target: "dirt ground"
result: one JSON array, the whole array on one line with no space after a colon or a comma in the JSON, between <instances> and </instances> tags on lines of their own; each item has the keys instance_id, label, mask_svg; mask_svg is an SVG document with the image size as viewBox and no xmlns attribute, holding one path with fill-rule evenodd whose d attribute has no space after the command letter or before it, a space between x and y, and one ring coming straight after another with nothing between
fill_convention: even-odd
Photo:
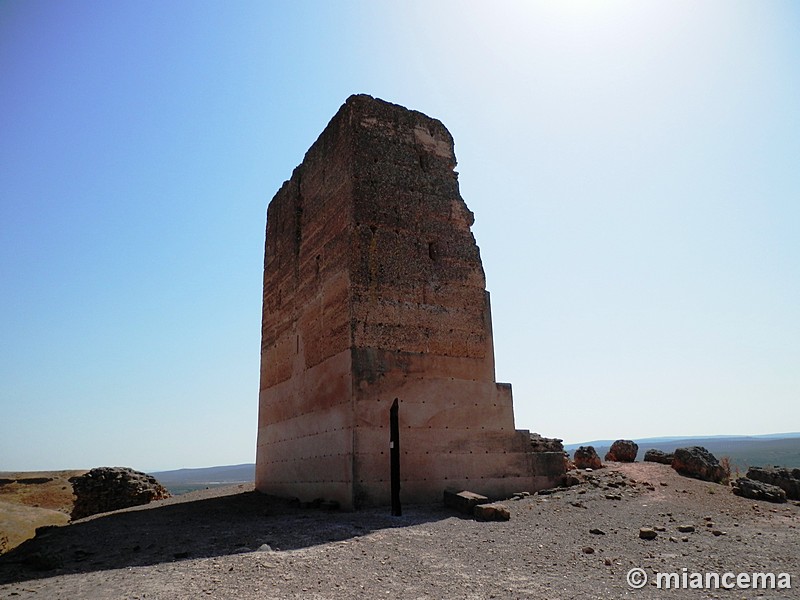
<instances>
[{"instance_id":1,"label":"dirt ground","mask_svg":"<svg viewBox=\"0 0 800 600\"><path fill-rule=\"evenodd\" d=\"M727 487L680 477L668 466L652 463L610 464L602 470L581 474L582 484L550 494L505 501L511 512L510 522L479 522L459 516L439 505L404 506L403 517L391 517L387 508L344 513L299 508L261 495L244 486L191 493L135 509L95 516L42 534L0 558L0 599L211 599L490 598L566 599L575 598L800 598L800 508L794 502L778 505L737 498ZM791 590L659 589L654 586L658 572L789 573ZM630 588L625 575L633 568L642 568L651 581L641 589ZM658 529L654 540L639 539L641 526ZM678 527L693 526L694 532L680 532Z\"/></svg>"},{"instance_id":2,"label":"dirt ground","mask_svg":"<svg viewBox=\"0 0 800 600\"><path fill-rule=\"evenodd\" d=\"M63 525L68 522L74 499L69 478L85 473L85 471L74 470L70 471L26 472L0 472L0 553L7 551L33 536L37 527L49 525Z\"/></svg>"}]
</instances>

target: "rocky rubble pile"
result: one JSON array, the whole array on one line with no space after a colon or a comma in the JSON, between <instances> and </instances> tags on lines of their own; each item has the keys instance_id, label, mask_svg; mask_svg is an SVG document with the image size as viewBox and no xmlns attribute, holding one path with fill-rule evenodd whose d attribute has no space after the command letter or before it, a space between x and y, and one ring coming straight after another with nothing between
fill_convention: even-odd
<instances>
[{"instance_id":1,"label":"rocky rubble pile","mask_svg":"<svg viewBox=\"0 0 800 600\"><path fill-rule=\"evenodd\" d=\"M747 471L747 479L760 481L780 488L785 492L787 497L794 500L800 500L800 469L753 467Z\"/></svg>"},{"instance_id":2,"label":"rocky rubble pile","mask_svg":"<svg viewBox=\"0 0 800 600\"><path fill-rule=\"evenodd\" d=\"M563 440L558 438L547 438L535 432L530 434L530 440L533 453L534 452L564 452L563 444Z\"/></svg>"},{"instance_id":3,"label":"rocky rubble pile","mask_svg":"<svg viewBox=\"0 0 800 600\"><path fill-rule=\"evenodd\" d=\"M610 449L605 456L605 461L628 462L634 462L638 452L638 445L631 440L621 439L614 441Z\"/></svg>"},{"instance_id":4,"label":"rocky rubble pile","mask_svg":"<svg viewBox=\"0 0 800 600\"><path fill-rule=\"evenodd\" d=\"M733 493L739 496L752 499L778 503L782 503L786 502L786 494L784 490L777 486L744 477L736 480L733 485Z\"/></svg>"},{"instance_id":5,"label":"rocky rubble pile","mask_svg":"<svg viewBox=\"0 0 800 600\"><path fill-rule=\"evenodd\" d=\"M678 448L675 450L674 457L671 465L679 474L698 479L718 483L722 483L726 480L728 475L718 461L714 455L705 448L700 446L692 446L694 447Z\"/></svg>"},{"instance_id":6,"label":"rocky rubble pile","mask_svg":"<svg viewBox=\"0 0 800 600\"><path fill-rule=\"evenodd\" d=\"M646 451L643 461L648 462L655 462L657 463L671 465L674 457L674 453L666 453L660 450L656 449L651 449Z\"/></svg>"},{"instance_id":7,"label":"rocky rubble pile","mask_svg":"<svg viewBox=\"0 0 800 600\"><path fill-rule=\"evenodd\" d=\"M129 468L119 467L100 467L91 470L83 475L69 479L76 497L71 516L72 521L95 514L146 504L152 501L170 497L170 493L154 477Z\"/></svg>"},{"instance_id":8,"label":"rocky rubble pile","mask_svg":"<svg viewBox=\"0 0 800 600\"><path fill-rule=\"evenodd\" d=\"M603 466L599 457L594 447L590 445L591 446L582 446L575 450L573 457L575 468L580 469L590 468L593 469L599 469Z\"/></svg>"}]
</instances>

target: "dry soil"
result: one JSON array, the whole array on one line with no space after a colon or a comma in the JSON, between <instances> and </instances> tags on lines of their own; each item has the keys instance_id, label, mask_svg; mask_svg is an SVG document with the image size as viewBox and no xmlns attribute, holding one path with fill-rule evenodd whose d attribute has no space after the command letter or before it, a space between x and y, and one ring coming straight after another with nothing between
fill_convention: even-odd
<instances>
[{"instance_id":1,"label":"dry soil","mask_svg":"<svg viewBox=\"0 0 800 600\"><path fill-rule=\"evenodd\" d=\"M509 522L476 522L436 505L405 506L403 517L391 517L385 508L344 513L299 508L255 493L250 485L196 492L138 508L101 515L50 530L0 558L0 599L155 599L400 598L404 599L477 598L567 599L572 598L800 598L800 508L794 503L775 505L735 497L728 487L681 477L668 466L650 463L610 464L602 470L580 473L582 484L550 494L505 501L512 515ZM656 572L684 572L789 573L792 590L663 590L652 585ZM631 589L625 578L631 568L642 568L652 581L642 589ZM655 540L639 539L642 526L658 529ZM693 532L678 531L683 525L695 528Z\"/></svg>"}]
</instances>

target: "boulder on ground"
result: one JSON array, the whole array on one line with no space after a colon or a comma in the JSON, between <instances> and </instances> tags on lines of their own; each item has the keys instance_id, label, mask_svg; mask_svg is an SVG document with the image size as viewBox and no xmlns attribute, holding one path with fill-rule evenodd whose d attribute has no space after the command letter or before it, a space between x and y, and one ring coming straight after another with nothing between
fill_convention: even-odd
<instances>
[{"instance_id":1,"label":"boulder on ground","mask_svg":"<svg viewBox=\"0 0 800 600\"><path fill-rule=\"evenodd\" d=\"M605 456L605 461L626 462L634 462L638 452L638 445L631 440L620 439L615 441Z\"/></svg>"},{"instance_id":2,"label":"boulder on ground","mask_svg":"<svg viewBox=\"0 0 800 600\"><path fill-rule=\"evenodd\" d=\"M701 446L692 446L694 447L679 448L675 450L672 466L679 474L698 479L718 483L722 483L726 480L727 475L722 467L717 460L707 449Z\"/></svg>"},{"instance_id":3,"label":"boulder on ground","mask_svg":"<svg viewBox=\"0 0 800 600\"><path fill-rule=\"evenodd\" d=\"M154 477L129 468L119 467L100 467L91 470L83 475L70 478L76 498L71 515L72 521L95 514L146 504L152 501L170 497L170 493Z\"/></svg>"},{"instance_id":4,"label":"boulder on ground","mask_svg":"<svg viewBox=\"0 0 800 600\"><path fill-rule=\"evenodd\" d=\"M785 491L787 498L795 500L800 500L800 469L777 468L751 467L748 471L746 476L750 479L759 481L779 487Z\"/></svg>"},{"instance_id":5,"label":"boulder on ground","mask_svg":"<svg viewBox=\"0 0 800 600\"><path fill-rule=\"evenodd\" d=\"M587 469L585 468L597 469L602 468L602 463L594 447L592 446L581 446L575 450L573 457L575 468L580 469Z\"/></svg>"},{"instance_id":6,"label":"boulder on ground","mask_svg":"<svg viewBox=\"0 0 800 600\"><path fill-rule=\"evenodd\" d=\"M733 493L739 496L756 500L762 500L777 503L783 503L787 501L786 492L777 486L744 477L736 480L733 485Z\"/></svg>"},{"instance_id":7,"label":"boulder on ground","mask_svg":"<svg viewBox=\"0 0 800 600\"><path fill-rule=\"evenodd\" d=\"M671 465L674 457L674 453L666 453L660 450L656 449L649 449L645 454L643 460L647 462L654 462L664 464Z\"/></svg>"}]
</instances>

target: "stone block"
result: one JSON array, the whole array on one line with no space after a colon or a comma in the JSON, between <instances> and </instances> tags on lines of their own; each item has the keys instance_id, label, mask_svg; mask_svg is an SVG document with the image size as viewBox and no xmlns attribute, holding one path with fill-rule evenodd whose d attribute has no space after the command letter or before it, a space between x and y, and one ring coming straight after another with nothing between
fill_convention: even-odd
<instances>
[{"instance_id":1,"label":"stone block","mask_svg":"<svg viewBox=\"0 0 800 600\"><path fill-rule=\"evenodd\" d=\"M444 491L443 498L445 506L452 508L464 514L473 515L473 510L476 506L489 503L489 499L485 496L468 491L459 491L451 489Z\"/></svg>"},{"instance_id":2,"label":"stone block","mask_svg":"<svg viewBox=\"0 0 800 600\"><path fill-rule=\"evenodd\" d=\"M501 504L493 503L489 504L480 504L475 506L473 510L473 514L476 519L480 521L506 521L510 520L510 512L507 507Z\"/></svg>"}]
</instances>

